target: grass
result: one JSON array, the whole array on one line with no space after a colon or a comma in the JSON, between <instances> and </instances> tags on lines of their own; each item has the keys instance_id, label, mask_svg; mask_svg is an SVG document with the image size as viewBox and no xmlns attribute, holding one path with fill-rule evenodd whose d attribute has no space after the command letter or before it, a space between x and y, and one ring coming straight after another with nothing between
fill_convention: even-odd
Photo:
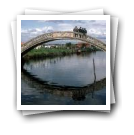
<instances>
[{"instance_id":1,"label":"grass","mask_svg":"<svg viewBox=\"0 0 134 135\"><path fill-rule=\"evenodd\" d=\"M77 53L77 50L75 49L67 49L66 47L58 48L46 48L42 47L38 49L34 49L29 52L25 55L25 59L34 59L38 58L51 57L59 56L63 56L75 53ZM89 47L91 48L82 49L80 50L87 52L97 51L98 49L94 47Z\"/></svg>"}]
</instances>

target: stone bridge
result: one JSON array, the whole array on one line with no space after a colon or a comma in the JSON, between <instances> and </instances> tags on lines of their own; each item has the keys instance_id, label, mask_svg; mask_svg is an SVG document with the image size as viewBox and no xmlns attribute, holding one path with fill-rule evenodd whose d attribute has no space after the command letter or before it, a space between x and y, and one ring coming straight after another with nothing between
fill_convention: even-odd
<instances>
[{"instance_id":1,"label":"stone bridge","mask_svg":"<svg viewBox=\"0 0 134 135\"><path fill-rule=\"evenodd\" d=\"M57 31L59 32L46 33L38 36L32 39L25 43L21 46L21 56L25 55L28 52L32 49L36 47L37 46L41 45L41 44L56 40L68 39L72 39L79 40L86 42L104 51L106 51L106 44L103 42L93 37L86 35L82 33L70 31Z\"/></svg>"}]
</instances>

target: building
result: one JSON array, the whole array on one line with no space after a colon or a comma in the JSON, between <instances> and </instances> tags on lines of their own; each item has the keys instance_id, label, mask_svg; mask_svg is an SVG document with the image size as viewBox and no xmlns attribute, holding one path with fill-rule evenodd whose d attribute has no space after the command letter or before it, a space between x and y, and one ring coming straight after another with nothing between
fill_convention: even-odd
<instances>
[{"instance_id":1,"label":"building","mask_svg":"<svg viewBox=\"0 0 134 135\"><path fill-rule=\"evenodd\" d=\"M44 48L51 48L51 46L49 45L45 45Z\"/></svg>"},{"instance_id":2,"label":"building","mask_svg":"<svg viewBox=\"0 0 134 135\"><path fill-rule=\"evenodd\" d=\"M44 47L44 45L40 45L34 48L37 49L41 49L39 48Z\"/></svg>"},{"instance_id":3,"label":"building","mask_svg":"<svg viewBox=\"0 0 134 135\"><path fill-rule=\"evenodd\" d=\"M92 46L88 43L80 42L76 44L76 48L80 49L81 48L90 48Z\"/></svg>"},{"instance_id":4,"label":"building","mask_svg":"<svg viewBox=\"0 0 134 135\"><path fill-rule=\"evenodd\" d=\"M21 46L25 43L21 42Z\"/></svg>"}]
</instances>

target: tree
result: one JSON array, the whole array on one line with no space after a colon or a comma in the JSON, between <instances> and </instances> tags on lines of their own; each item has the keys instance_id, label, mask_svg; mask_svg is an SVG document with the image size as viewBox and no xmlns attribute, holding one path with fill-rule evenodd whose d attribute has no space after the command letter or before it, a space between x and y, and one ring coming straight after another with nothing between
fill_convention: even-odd
<instances>
[{"instance_id":1,"label":"tree","mask_svg":"<svg viewBox=\"0 0 134 135\"><path fill-rule=\"evenodd\" d=\"M66 47L71 48L72 45L71 42L67 42L69 43L66 43Z\"/></svg>"},{"instance_id":2,"label":"tree","mask_svg":"<svg viewBox=\"0 0 134 135\"><path fill-rule=\"evenodd\" d=\"M86 47L86 44L84 43L83 42L81 47L82 49Z\"/></svg>"}]
</instances>

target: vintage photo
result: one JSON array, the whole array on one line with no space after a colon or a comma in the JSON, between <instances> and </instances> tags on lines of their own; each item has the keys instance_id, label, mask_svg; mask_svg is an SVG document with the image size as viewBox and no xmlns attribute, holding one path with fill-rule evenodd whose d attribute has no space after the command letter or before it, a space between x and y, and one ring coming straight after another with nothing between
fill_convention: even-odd
<instances>
[{"instance_id":1,"label":"vintage photo","mask_svg":"<svg viewBox=\"0 0 134 135\"><path fill-rule=\"evenodd\" d=\"M110 16L106 15L105 16L99 15L79 15L81 16L73 15L49 15L33 16L27 15L29 16L18 16L17 23L17 74L18 80L17 85L17 108L23 110L59 110L110 110Z\"/></svg>"}]
</instances>

